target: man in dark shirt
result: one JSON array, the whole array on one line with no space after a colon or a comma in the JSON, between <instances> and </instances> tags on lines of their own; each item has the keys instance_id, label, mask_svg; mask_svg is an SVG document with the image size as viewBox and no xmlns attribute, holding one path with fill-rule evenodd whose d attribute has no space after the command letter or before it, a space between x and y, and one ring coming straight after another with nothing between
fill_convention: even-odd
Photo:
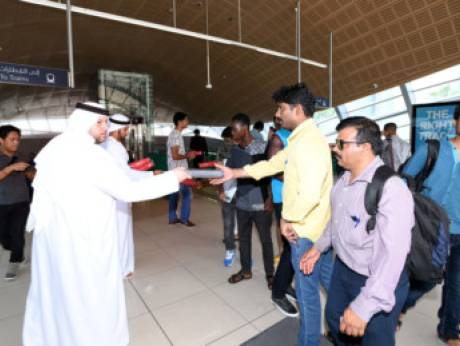
<instances>
[{"instance_id":1,"label":"man in dark shirt","mask_svg":"<svg viewBox=\"0 0 460 346\"><path fill-rule=\"evenodd\" d=\"M262 247L264 266L268 288L271 289L273 282L273 274L274 270L273 259L273 248L271 232L272 212L271 194L268 188L271 179L265 179L257 181L251 178L237 180L236 200L237 220L239 236L240 241L239 245L241 265L241 270L237 273L231 276L228 281L233 284L243 280L252 278L251 265L251 253L252 225L255 224L258 232ZM246 114L240 113L233 117L231 123L233 139L239 145L232 149L229 160L227 162L227 166L233 168L241 168L248 164L251 164L265 159L265 142L256 140L250 135L250 119Z\"/></svg>"},{"instance_id":2,"label":"man in dark shirt","mask_svg":"<svg viewBox=\"0 0 460 346\"><path fill-rule=\"evenodd\" d=\"M198 168L200 163L204 161L204 158L208 151L208 148L207 143L205 138L200 135L200 130L195 128L194 133L195 136L190 139L190 144L189 146L191 151L197 151L201 152L201 155L197 155L192 161L193 165L194 168Z\"/></svg>"},{"instance_id":3,"label":"man in dark shirt","mask_svg":"<svg viewBox=\"0 0 460 346\"><path fill-rule=\"evenodd\" d=\"M10 125L5 125L0 127L0 242L4 249L11 251L9 265L5 277L6 281L15 279L19 268L19 264L24 260L24 245L25 241L24 234L25 225L29 211L29 190L26 179L33 179L34 170L29 169L30 164L25 162L20 161L16 155L20 144L21 132L18 128Z\"/></svg>"}]
</instances>

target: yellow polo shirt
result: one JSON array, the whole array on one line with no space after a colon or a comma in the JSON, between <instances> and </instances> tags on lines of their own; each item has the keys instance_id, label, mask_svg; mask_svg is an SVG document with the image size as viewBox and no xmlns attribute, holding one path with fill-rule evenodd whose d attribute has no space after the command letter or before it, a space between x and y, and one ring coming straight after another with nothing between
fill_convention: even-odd
<instances>
[{"instance_id":1,"label":"yellow polo shirt","mask_svg":"<svg viewBox=\"0 0 460 346\"><path fill-rule=\"evenodd\" d=\"M314 242L322 235L331 214L330 199L330 193L333 181L331 154L326 138L315 125L312 119L308 119L296 128L288 139L288 146L267 161L262 161L255 164L245 166L244 170L248 175L257 180L267 176L271 176L284 171L283 206L282 214L283 218L293 223L294 229L300 237L309 239Z\"/></svg>"}]
</instances>

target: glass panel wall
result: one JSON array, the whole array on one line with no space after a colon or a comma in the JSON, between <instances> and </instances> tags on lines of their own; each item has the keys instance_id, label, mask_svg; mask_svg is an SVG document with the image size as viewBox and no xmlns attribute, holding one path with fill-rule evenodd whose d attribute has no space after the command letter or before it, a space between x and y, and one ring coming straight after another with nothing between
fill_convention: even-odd
<instances>
[{"instance_id":1,"label":"glass panel wall","mask_svg":"<svg viewBox=\"0 0 460 346\"><path fill-rule=\"evenodd\" d=\"M460 64L421 78L408 83L407 84L407 88L412 101L415 105L416 104L447 101L450 100L460 99Z\"/></svg>"}]
</instances>

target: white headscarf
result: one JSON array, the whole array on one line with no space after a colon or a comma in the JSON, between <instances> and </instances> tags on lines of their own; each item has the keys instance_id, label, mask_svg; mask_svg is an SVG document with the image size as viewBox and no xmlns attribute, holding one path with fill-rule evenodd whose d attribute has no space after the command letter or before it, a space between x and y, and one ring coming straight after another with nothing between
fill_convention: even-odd
<instances>
[{"instance_id":1,"label":"white headscarf","mask_svg":"<svg viewBox=\"0 0 460 346\"><path fill-rule=\"evenodd\" d=\"M70 116L68 120L68 125L65 131L47 144L37 156L35 160L37 169L45 169L49 166L54 166L55 161L59 161L60 156L70 152L71 148L78 146L79 147L86 143L94 143L95 139L90 135L89 130L98 120L103 115L81 108L76 108ZM82 106L87 106L98 109L102 111L104 110L98 103L86 102Z\"/></svg>"},{"instance_id":2,"label":"white headscarf","mask_svg":"<svg viewBox=\"0 0 460 346\"><path fill-rule=\"evenodd\" d=\"M129 126L130 124L130 118L122 114L113 114L109 119L110 125L109 129L109 133L113 132L118 130Z\"/></svg>"}]
</instances>

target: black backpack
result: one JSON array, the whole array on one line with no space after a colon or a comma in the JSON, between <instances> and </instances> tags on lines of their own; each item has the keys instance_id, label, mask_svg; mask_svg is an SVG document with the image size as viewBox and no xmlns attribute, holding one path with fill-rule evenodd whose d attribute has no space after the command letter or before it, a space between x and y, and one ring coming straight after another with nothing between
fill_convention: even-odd
<instances>
[{"instance_id":1,"label":"black backpack","mask_svg":"<svg viewBox=\"0 0 460 346\"><path fill-rule=\"evenodd\" d=\"M441 283L448 256L449 246L448 242L449 232L449 219L446 213L435 201L421 194L424 182L431 172L436 162L439 153L440 141L432 140L427 141L428 147L428 155L423 169L417 174L415 178L402 174L401 177L405 179L414 199L415 209L415 225L412 231L412 240L410 252L406 261L406 267L408 271L410 279L420 281L436 283ZM383 186L388 179L396 174L390 167L383 165L377 169L371 182L369 183L365 193L365 205L367 213L371 216L367 224L367 231L368 233L374 229L376 225L376 218L378 211L378 206L383 190Z\"/></svg>"}]
</instances>

